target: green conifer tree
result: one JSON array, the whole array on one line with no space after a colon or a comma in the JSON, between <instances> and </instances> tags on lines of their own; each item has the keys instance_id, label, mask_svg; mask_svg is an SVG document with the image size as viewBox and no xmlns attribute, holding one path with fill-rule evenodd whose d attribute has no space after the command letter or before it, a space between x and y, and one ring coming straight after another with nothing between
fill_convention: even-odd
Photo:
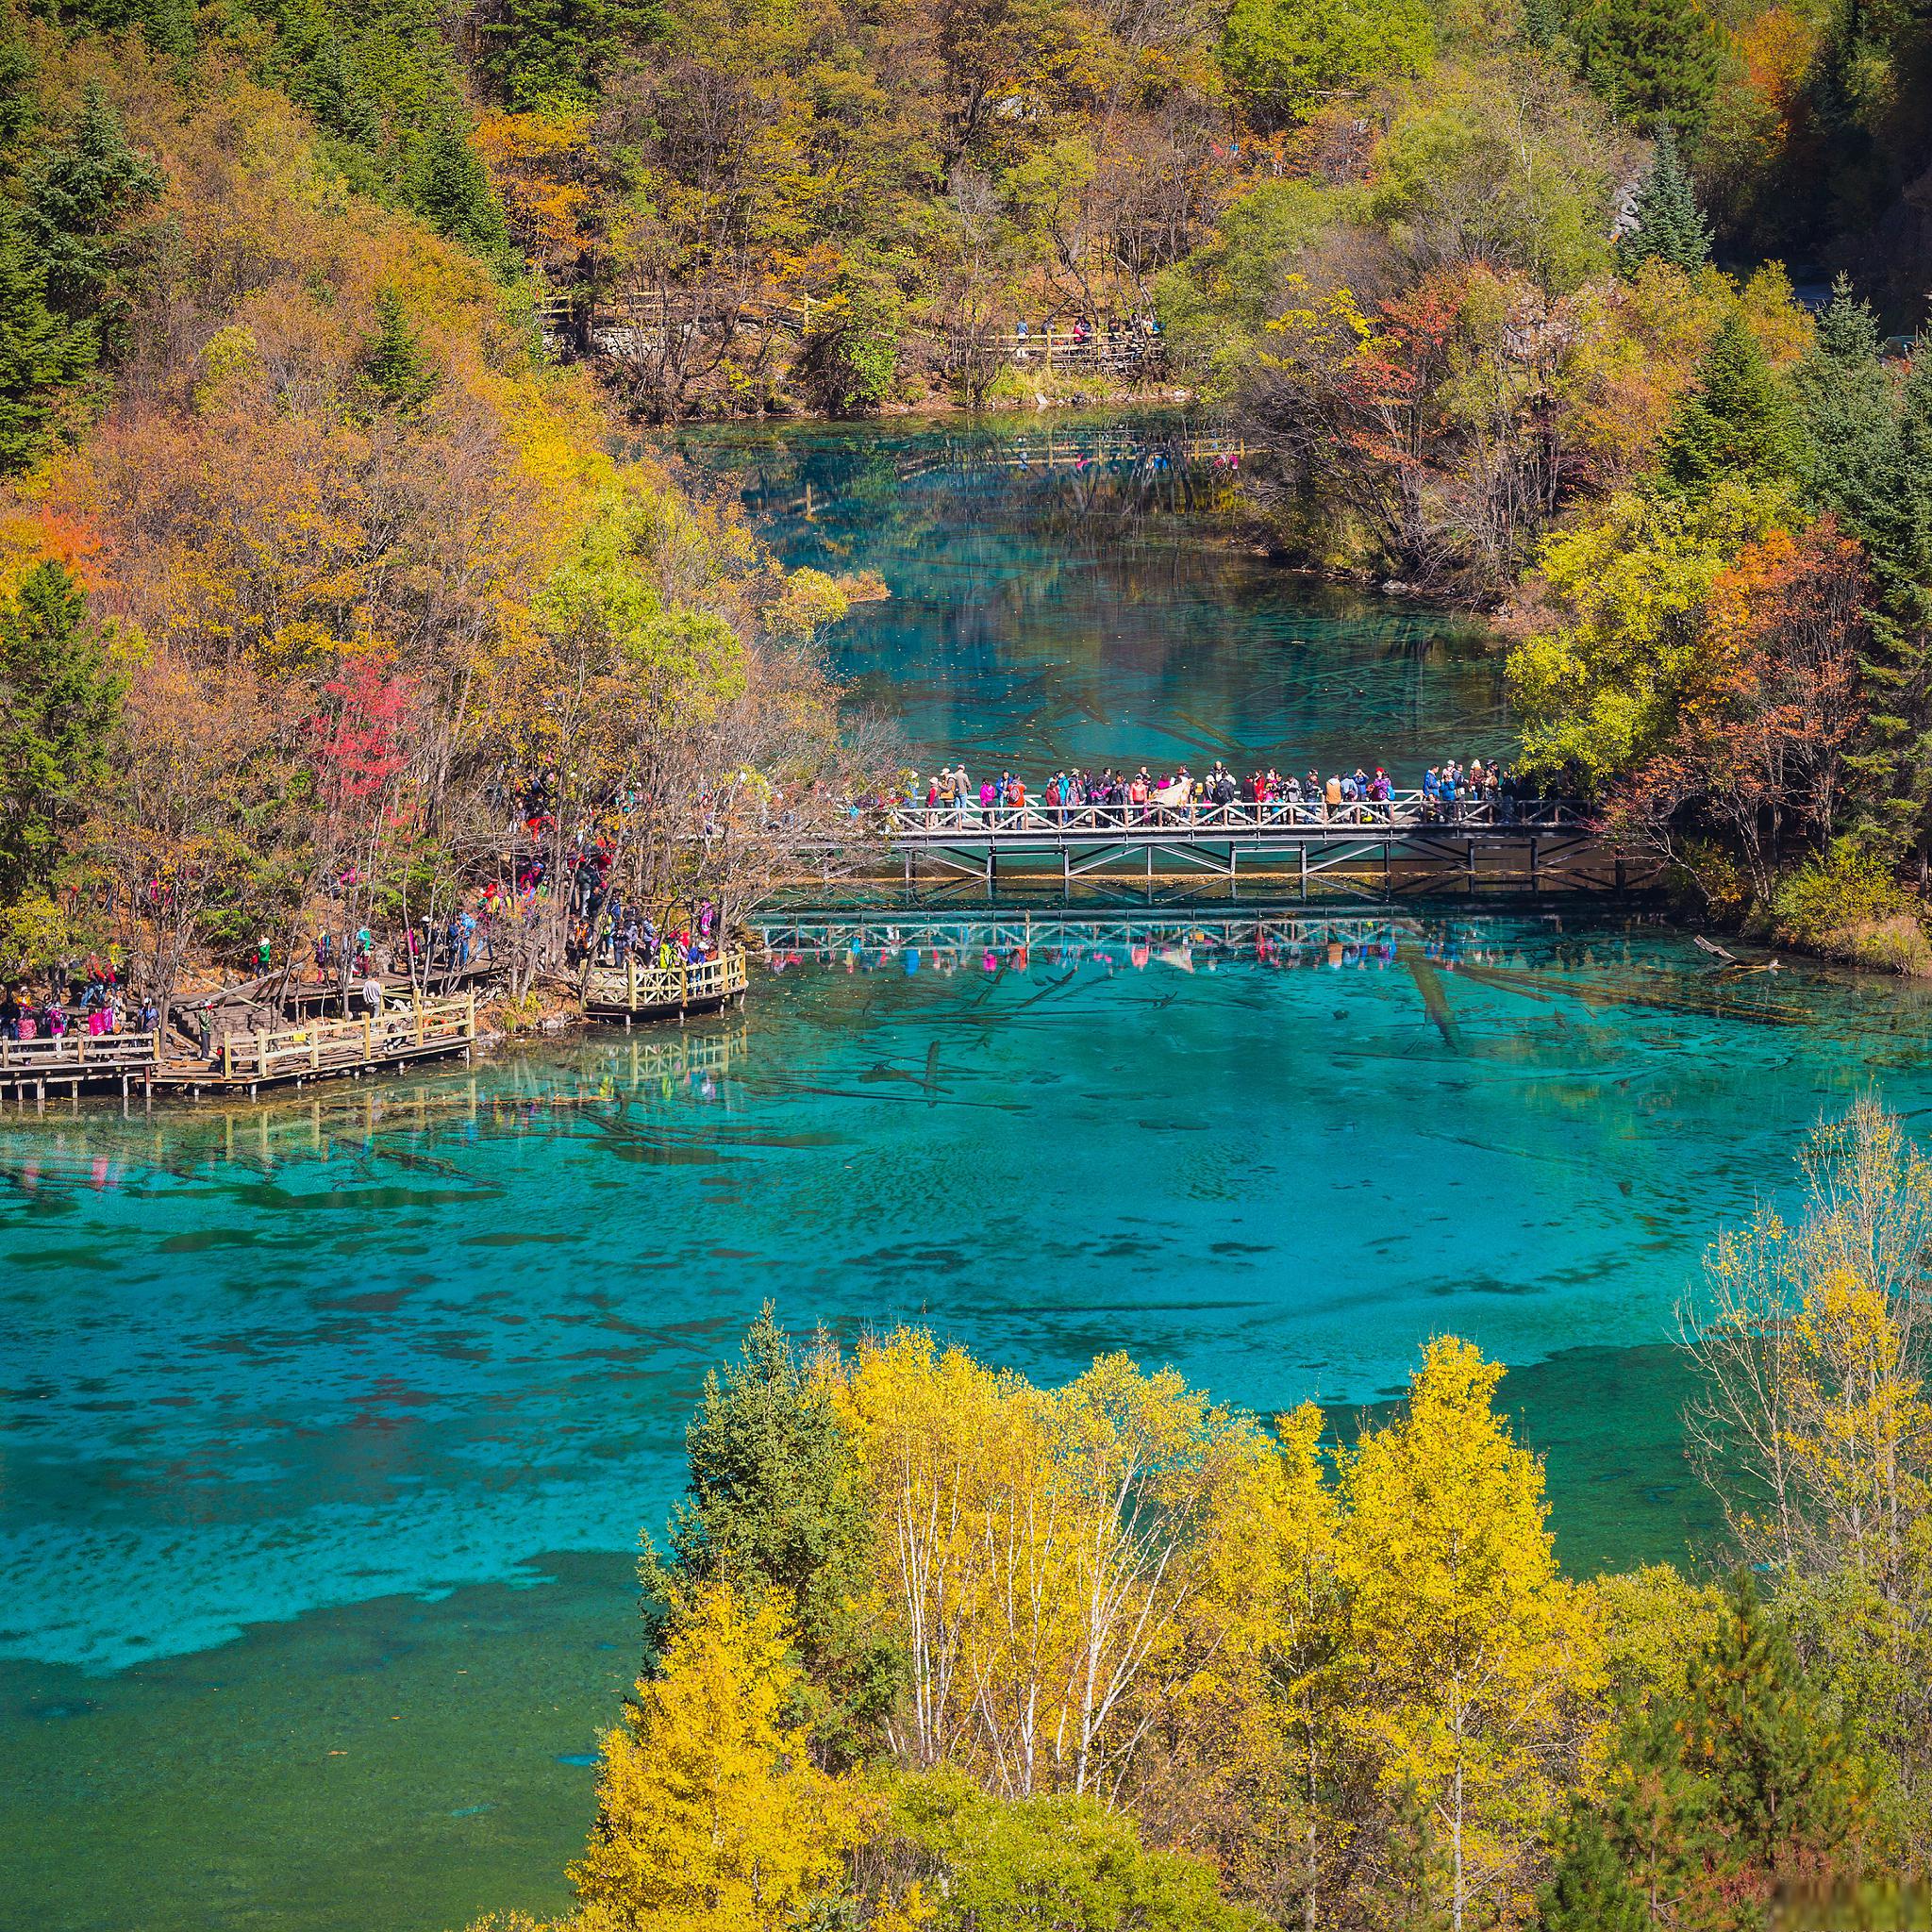
<instances>
[{"instance_id":1,"label":"green conifer tree","mask_svg":"<svg viewBox=\"0 0 1932 1932\"><path fill-rule=\"evenodd\" d=\"M1749 1576L1739 1577L1716 1633L1691 1663L1685 1691L1626 1717L1607 1775L1602 1819L1605 1843L1649 1923L1729 1928L1761 1924L1770 1901L1794 1881L1830 1884L1857 1881L1868 1798L1867 1774L1843 1720L1796 1657L1785 1628L1767 1613ZM1579 1838L1573 1848L1576 1872L1546 1894L1546 1913L1558 1892L1586 1914L1566 1921L1545 1918L1550 1932L1584 1926L1592 1896L1609 1905L1623 1895L1605 1879L1602 1857ZM1596 1924L1622 1925L1607 1913Z\"/></svg>"},{"instance_id":2,"label":"green conifer tree","mask_svg":"<svg viewBox=\"0 0 1932 1932\"><path fill-rule=\"evenodd\" d=\"M1587 1809L1579 1809L1566 1831L1556 1868L1539 1901L1541 1932L1650 1932L1653 1918L1644 1899L1634 1888L1599 1816Z\"/></svg>"},{"instance_id":3,"label":"green conifer tree","mask_svg":"<svg viewBox=\"0 0 1932 1932\"><path fill-rule=\"evenodd\" d=\"M13 598L0 608L0 907L52 879L92 794L106 775L109 742L125 693L125 683L112 668L99 630L91 623L81 588L61 565L46 561L28 571Z\"/></svg>"},{"instance_id":4,"label":"green conifer tree","mask_svg":"<svg viewBox=\"0 0 1932 1932\"><path fill-rule=\"evenodd\" d=\"M818 1691L813 1728L823 1747L838 1758L858 1755L863 1730L890 1706L898 1670L892 1650L863 1624L853 1607L870 1584L873 1526L854 1452L835 1411L829 1386L803 1362L767 1304L743 1339L741 1362L723 1376L708 1374L702 1403L686 1430L690 1487L672 1522L672 1576L686 1584L724 1581L751 1601L774 1589L785 1591L794 1608L801 1658Z\"/></svg>"},{"instance_id":5,"label":"green conifer tree","mask_svg":"<svg viewBox=\"0 0 1932 1932\"><path fill-rule=\"evenodd\" d=\"M48 304L73 323L96 329L104 352L112 352L125 318L126 278L132 252L119 238L125 225L159 198L164 185L160 170L128 144L117 115L98 84L89 84L73 131L27 176L25 231L42 253Z\"/></svg>"},{"instance_id":6,"label":"green conifer tree","mask_svg":"<svg viewBox=\"0 0 1932 1932\"><path fill-rule=\"evenodd\" d=\"M84 375L92 359L92 338L52 312L46 301L45 272L12 207L0 200L0 475L15 475L29 467L46 448L50 425L61 390Z\"/></svg>"},{"instance_id":7,"label":"green conifer tree","mask_svg":"<svg viewBox=\"0 0 1932 1932\"><path fill-rule=\"evenodd\" d=\"M1856 1876L1867 1779L1841 1718L1799 1662L1785 1628L1767 1614L1750 1576L1740 1575L1715 1638L1691 1669L1684 1739L1685 1764L1707 1785L1717 1843L1715 1866L1770 1888L1798 1877Z\"/></svg>"},{"instance_id":8,"label":"green conifer tree","mask_svg":"<svg viewBox=\"0 0 1932 1932\"><path fill-rule=\"evenodd\" d=\"M519 110L582 108L595 99L594 72L604 43L587 7L578 0L508 0L505 15L483 25L486 67L510 107Z\"/></svg>"},{"instance_id":9,"label":"green conifer tree","mask_svg":"<svg viewBox=\"0 0 1932 1932\"><path fill-rule=\"evenodd\" d=\"M1669 128L1684 139L1694 137L1708 121L1722 69L1723 44L1715 25L1699 0L1591 0L1579 12L1574 25L1584 78L1614 110L1649 134Z\"/></svg>"},{"instance_id":10,"label":"green conifer tree","mask_svg":"<svg viewBox=\"0 0 1932 1932\"><path fill-rule=\"evenodd\" d=\"M1646 260L1653 258L1692 275L1709 259L1710 237L1673 133L1667 125L1658 131L1652 158L1639 181L1632 207L1633 227L1618 239L1616 251L1619 269L1627 278Z\"/></svg>"},{"instance_id":11,"label":"green conifer tree","mask_svg":"<svg viewBox=\"0 0 1932 1932\"><path fill-rule=\"evenodd\" d=\"M491 259L501 256L508 242L505 217L482 162L471 145L465 128L455 115L441 118L424 137L414 173L411 199L413 207L439 233Z\"/></svg>"},{"instance_id":12,"label":"green conifer tree","mask_svg":"<svg viewBox=\"0 0 1932 1932\"><path fill-rule=\"evenodd\" d=\"M1869 486L1858 494L1858 532L1866 544L1876 597L1870 622L1872 641L1863 662L1867 742L1852 762L1868 804L1858 828L1861 838L1902 859L1914 857L1924 881L1932 849L1932 357L1919 357L1903 385L1889 436L1881 445Z\"/></svg>"},{"instance_id":13,"label":"green conifer tree","mask_svg":"<svg viewBox=\"0 0 1932 1932\"><path fill-rule=\"evenodd\" d=\"M1660 467L1666 482L1686 497L1700 498L1723 479L1732 478L1759 487L1791 479L1799 473L1803 447L1802 431L1789 394L1739 315L1727 313L1699 365L1695 385L1680 403L1660 451Z\"/></svg>"},{"instance_id":14,"label":"green conifer tree","mask_svg":"<svg viewBox=\"0 0 1932 1932\"><path fill-rule=\"evenodd\" d=\"M26 136L39 118L39 106L33 84L37 69L30 52L4 22L0 22L0 172L11 173Z\"/></svg>"},{"instance_id":15,"label":"green conifer tree","mask_svg":"<svg viewBox=\"0 0 1932 1932\"><path fill-rule=\"evenodd\" d=\"M1848 530L1869 543L1878 508L1874 495L1891 463L1897 427L1892 386L1883 364L1877 321L1868 304L1856 299L1849 279L1841 275L1835 281L1832 299L1818 314L1815 344L1793 370L1791 381L1805 432L1807 496L1817 509L1835 511Z\"/></svg>"},{"instance_id":16,"label":"green conifer tree","mask_svg":"<svg viewBox=\"0 0 1932 1932\"><path fill-rule=\"evenodd\" d=\"M418 409L435 393L440 381L423 353L421 342L399 295L390 287L378 289L375 301L376 328L366 341L363 368L366 379L385 406L403 411Z\"/></svg>"}]
</instances>

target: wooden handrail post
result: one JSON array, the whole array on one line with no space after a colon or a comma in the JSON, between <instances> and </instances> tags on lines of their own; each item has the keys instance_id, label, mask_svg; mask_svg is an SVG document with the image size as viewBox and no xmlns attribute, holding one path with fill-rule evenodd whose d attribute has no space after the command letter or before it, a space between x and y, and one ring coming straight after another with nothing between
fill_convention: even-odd
<instances>
[{"instance_id":1,"label":"wooden handrail post","mask_svg":"<svg viewBox=\"0 0 1932 1932\"><path fill-rule=\"evenodd\" d=\"M374 1015L366 1013L363 1021L364 1053L363 1057L365 1060L373 1060L373 1021Z\"/></svg>"},{"instance_id":2,"label":"wooden handrail post","mask_svg":"<svg viewBox=\"0 0 1932 1932\"><path fill-rule=\"evenodd\" d=\"M222 1062L224 1078L232 1077L232 1036L225 1034L222 1042Z\"/></svg>"},{"instance_id":3,"label":"wooden handrail post","mask_svg":"<svg viewBox=\"0 0 1932 1932\"><path fill-rule=\"evenodd\" d=\"M475 1030L475 995L473 989L468 995L465 1038L474 1041Z\"/></svg>"}]
</instances>

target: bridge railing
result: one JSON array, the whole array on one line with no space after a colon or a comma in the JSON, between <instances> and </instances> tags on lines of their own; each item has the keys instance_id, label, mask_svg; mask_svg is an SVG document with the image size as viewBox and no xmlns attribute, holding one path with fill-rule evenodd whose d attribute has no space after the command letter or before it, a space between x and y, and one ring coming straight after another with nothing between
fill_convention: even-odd
<instances>
[{"instance_id":1,"label":"bridge railing","mask_svg":"<svg viewBox=\"0 0 1932 1932\"><path fill-rule=\"evenodd\" d=\"M372 1066L389 1058L407 1058L436 1049L452 1050L475 1039L475 995L420 999L412 1005L391 1007L358 1019L313 1020L293 1027L225 1034L211 1044L205 1063L225 1081L271 1080Z\"/></svg>"},{"instance_id":2,"label":"bridge railing","mask_svg":"<svg viewBox=\"0 0 1932 1932\"><path fill-rule=\"evenodd\" d=\"M1029 800L1024 806L937 805L910 804L877 807L859 814L867 829L894 840L983 841L1072 834L1141 837L1211 838L1266 835L1305 827L1373 834L1378 830L1458 831L1485 828L1584 830L1589 821L1573 804L1555 800L1491 799L1443 802L1415 791L1393 792L1389 799L1340 803L1240 800L1220 804L1198 801L1062 805Z\"/></svg>"}]
</instances>

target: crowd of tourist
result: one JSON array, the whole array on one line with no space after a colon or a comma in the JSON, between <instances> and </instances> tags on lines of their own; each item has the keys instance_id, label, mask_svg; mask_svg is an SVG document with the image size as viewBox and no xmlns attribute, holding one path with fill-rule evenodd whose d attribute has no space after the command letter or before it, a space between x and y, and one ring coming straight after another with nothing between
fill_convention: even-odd
<instances>
[{"instance_id":1,"label":"crowd of tourist","mask_svg":"<svg viewBox=\"0 0 1932 1932\"><path fill-rule=\"evenodd\" d=\"M40 990L31 981L0 986L0 1038L11 1041L60 1040L75 1033L92 1037L129 1032L153 1032L158 1027L158 1012L152 998L136 1000L123 985L118 959L91 954L79 969L67 960L49 968Z\"/></svg>"},{"instance_id":2,"label":"crowd of tourist","mask_svg":"<svg viewBox=\"0 0 1932 1932\"><path fill-rule=\"evenodd\" d=\"M1300 775L1270 769L1240 776L1220 761L1197 776L1186 767L1158 776L1148 769L1058 770L1038 789L1009 770L974 784L962 764L910 778L877 802L890 808L922 810L941 824L967 825L976 823L1061 824L1099 820L1111 824L1182 824L1257 818L1287 824L1373 823L1401 816L1449 822L1484 808L1507 821L1521 802L1539 795L1494 761L1475 758L1465 764L1453 758L1428 768L1414 792L1400 792L1383 767Z\"/></svg>"}]
</instances>

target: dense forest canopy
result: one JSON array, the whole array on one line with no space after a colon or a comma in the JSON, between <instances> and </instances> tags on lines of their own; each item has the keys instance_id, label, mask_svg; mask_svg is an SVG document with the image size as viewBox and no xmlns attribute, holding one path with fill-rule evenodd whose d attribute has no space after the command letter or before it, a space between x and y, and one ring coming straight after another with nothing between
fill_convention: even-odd
<instances>
[{"instance_id":1,"label":"dense forest canopy","mask_svg":"<svg viewBox=\"0 0 1932 1932\"><path fill-rule=\"evenodd\" d=\"M1907 885L1932 874L1932 422L1925 386L1887 343L1932 285L1932 247L1920 233L1931 25L1907 8L1658 0L511 0L445 10L373 0L23 8L13 0L0 51L0 466L18 479L8 508L13 766L40 774L7 808L12 961L26 963L75 933L80 875L166 983L192 944L294 924L320 881L352 874L370 913L442 916L487 862L455 829L505 819L507 787L535 770L584 790L537 815L557 829L647 793L681 830L621 824L630 896L658 903L756 874L749 827L810 797L837 762L810 640L846 592L776 574L728 519L689 507L670 481L598 453L608 418L1087 395L1175 386L1235 416L1253 443L1246 508L1282 558L1505 608L1526 769L1667 854L1701 908L1890 964L1925 964ZM1086 359L1056 373L1045 337L1072 324ZM51 698L51 661L90 682L77 702ZM1827 306L1792 284L1846 271ZM723 836L693 861L691 814Z\"/></svg>"}]
</instances>

